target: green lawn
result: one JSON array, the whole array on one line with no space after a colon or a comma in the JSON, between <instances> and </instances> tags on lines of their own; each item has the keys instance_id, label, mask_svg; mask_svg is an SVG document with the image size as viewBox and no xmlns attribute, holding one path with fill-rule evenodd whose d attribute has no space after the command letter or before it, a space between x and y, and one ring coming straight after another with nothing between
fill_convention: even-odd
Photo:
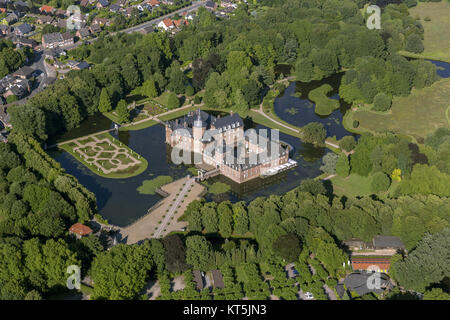
<instances>
[{"instance_id":1,"label":"green lawn","mask_svg":"<svg viewBox=\"0 0 450 320\"><path fill-rule=\"evenodd\" d=\"M350 196L354 197L374 194L371 190L371 186L372 176L364 177L360 176L356 174L351 174L347 177L336 176L330 179L333 185L333 194L340 196ZM393 181L388 191L392 195L399 182Z\"/></svg>"},{"instance_id":2,"label":"green lawn","mask_svg":"<svg viewBox=\"0 0 450 320\"><path fill-rule=\"evenodd\" d=\"M446 115L446 111L450 103L450 79L444 79L435 83L430 87L425 88L418 90L414 88L410 96L404 97L396 97L394 98L390 112L384 114L366 109L353 112L349 111L343 122L345 127L350 131L355 131L362 132L366 131L377 132L384 132L388 131L400 134L408 135L416 139L420 142L426 135L436 130L437 128L449 125ZM352 128L352 124L353 120L357 120L361 123L356 130Z\"/></svg>"},{"instance_id":3,"label":"green lawn","mask_svg":"<svg viewBox=\"0 0 450 320\"><path fill-rule=\"evenodd\" d=\"M155 178L151 180L145 180L140 187L137 188L137 190L140 194L153 195L156 193L156 189L160 188L162 186L172 182L173 178L169 176L165 176L163 175Z\"/></svg>"},{"instance_id":4,"label":"green lawn","mask_svg":"<svg viewBox=\"0 0 450 320\"><path fill-rule=\"evenodd\" d=\"M370 177L364 177L354 174L352 174L347 177L336 176L330 179L333 185L333 191L335 195L341 196L343 195L355 197L358 196L369 195L373 193L370 189L370 185L372 178Z\"/></svg>"},{"instance_id":5,"label":"green lawn","mask_svg":"<svg viewBox=\"0 0 450 320\"><path fill-rule=\"evenodd\" d=\"M450 2L443 0L440 2L419 2L416 7L409 9L410 14L413 18L420 17L420 21L423 26L425 31L424 38L424 45L425 49L422 54L416 55L405 52L400 52L403 54L414 57L418 57L450 62L450 32L448 32L450 29ZM425 21L425 17L429 17L432 21Z\"/></svg>"}]
</instances>

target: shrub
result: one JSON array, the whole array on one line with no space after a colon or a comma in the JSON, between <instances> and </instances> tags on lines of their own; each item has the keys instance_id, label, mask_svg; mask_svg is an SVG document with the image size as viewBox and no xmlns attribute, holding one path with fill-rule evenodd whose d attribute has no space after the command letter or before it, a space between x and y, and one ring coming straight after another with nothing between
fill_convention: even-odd
<instances>
[{"instance_id":1,"label":"shrub","mask_svg":"<svg viewBox=\"0 0 450 320\"><path fill-rule=\"evenodd\" d=\"M422 40L419 35L412 33L414 34L409 35L406 41L405 50L415 53L422 53L424 50L424 46L422 42Z\"/></svg>"},{"instance_id":2,"label":"shrub","mask_svg":"<svg viewBox=\"0 0 450 320\"><path fill-rule=\"evenodd\" d=\"M189 85L189 87L188 85L185 89L185 94L188 96L193 96L195 92L193 87Z\"/></svg>"},{"instance_id":3,"label":"shrub","mask_svg":"<svg viewBox=\"0 0 450 320\"><path fill-rule=\"evenodd\" d=\"M389 186L390 186L391 182L389 178L385 173L381 172L378 172L373 175L371 185L371 190L374 192L379 192L388 190Z\"/></svg>"},{"instance_id":4,"label":"shrub","mask_svg":"<svg viewBox=\"0 0 450 320\"><path fill-rule=\"evenodd\" d=\"M197 96L194 97L194 104L200 104L202 100L202 98L201 97L197 95Z\"/></svg>"},{"instance_id":5,"label":"shrub","mask_svg":"<svg viewBox=\"0 0 450 320\"><path fill-rule=\"evenodd\" d=\"M354 120L353 123L353 128L358 128L359 126L359 121L358 120Z\"/></svg>"},{"instance_id":6,"label":"shrub","mask_svg":"<svg viewBox=\"0 0 450 320\"><path fill-rule=\"evenodd\" d=\"M344 136L339 142L339 144L340 148L348 152L352 150L356 147L356 143L354 137L352 136Z\"/></svg>"},{"instance_id":7,"label":"shrub","mask_svg":"<svg viewBox=\"0 0 450 320\"><path fill-rule=\"evenodd\" d=\"M344 177L348 176L348 175L350 171L350 167L348 157L344 154L342 152L336 164L336 173L340 176Z\"/></svg>"},{"instance_id":8,"label":"shrub","mask_svg":"<svg viewBox=\"0 0 450 320\"><path fill-rule=\"evenodd\" d=\"M386 111L390 109L392 102L391 98L384 93L380 92L375 96L374 101L373 110L378 111Z\"/></svg>"}]
</instances>

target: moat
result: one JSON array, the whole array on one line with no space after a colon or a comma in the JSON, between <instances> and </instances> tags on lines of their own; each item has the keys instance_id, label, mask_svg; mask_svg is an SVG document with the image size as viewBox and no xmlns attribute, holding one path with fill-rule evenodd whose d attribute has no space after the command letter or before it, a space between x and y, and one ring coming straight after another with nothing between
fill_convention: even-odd
<instances>
[{"instance_id":1,"label":"moat","mask_svg":"<svg viewBox=\"0 0 450 320\"><path fill-rule=\"evenodd\" d=\"M64 168L97 196L98 208L101 214L113 224L121 226L128 225L146 213L148 209L162 198L158 195L149 195L141 194L136 190L146 180L150 180L162 175L169 175L175 180L190 174L187 166L182 165L178 166L170 162L170 151L165 142L165 130L163 125L158 124L148 128L137 131L122 131L110 133L116 138L142 156L148 161L148 167L144 172L137 176L125 179L111 179L102 177L95 174L65 151L50 151L50 153ZM306 83L292 82L280 96L275 101L275 113L282 119L294 125L301 127L310 122L322 122L327 130L327 136L335 136L339 139L350 134L342 125L342 118L349 106L339 98L337 90L341 76L336 75L322 81ZM209 183L219 181L227 183L232 189L226 193L217 195L208 194L204 197L209 201L213 200L218 201L229 200L233 202L240 201L250 201L256 197L274 194L281 195L299 185L303 179L315 177L322 173L320 169L322 156L331 151L325 148L316 148L309 144L304 143L295 137L280 133L280 139L295 147L291 157L298 162L298 166L288 171L266 179L257 178L242 184L234 183L222 176L210 179ZM340 108L334 111L331 115L324 117L319 116L314 113L314 104L306 98L309 91L325 83L329 83L335 89L330 94L330 98L340 100ZM67 140L111 128L112 124L110 120L99 114L88 119L78 128L68 133L59 139ZM432 61L439 67L438 73L442 78L450 77L450 64ZM255 129L266 128L257 124Z\"/></svg>"}]
</instances>

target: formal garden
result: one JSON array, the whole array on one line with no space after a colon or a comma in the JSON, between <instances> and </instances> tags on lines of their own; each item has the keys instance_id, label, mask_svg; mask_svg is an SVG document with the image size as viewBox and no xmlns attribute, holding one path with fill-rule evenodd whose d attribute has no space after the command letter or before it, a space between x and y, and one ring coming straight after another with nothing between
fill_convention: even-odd
<instances>
[{"instance_id":1,"label":"formal garden","mask_svg":"<svg viewBox=\"0 0 450 320\"><path fill-rule=\"evenodd\" d=\"M108 132L74 140L58 146L68 152L92 171L98 175L110 178L125 178L134 176L140 174L146 169L148 164L145 159L122 143L114 138Z\"/></svg>"}]
</instances>

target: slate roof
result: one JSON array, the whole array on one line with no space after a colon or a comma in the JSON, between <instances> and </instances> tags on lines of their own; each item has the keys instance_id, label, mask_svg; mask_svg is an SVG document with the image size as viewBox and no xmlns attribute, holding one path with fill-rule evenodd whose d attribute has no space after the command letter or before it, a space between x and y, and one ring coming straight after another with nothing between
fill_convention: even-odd
<instances>
[{"instance_id":1,"label":"slate roof","mask_svg":"<svg viewBox=\"0 0 450 320\"><path fill-rule=\"evenodd\" d=\"M24 35L32 31L32 27L28 24L26 23L24 23L14 28L16 29L22 34Z\"/></svg>"},{"instance_id":2,"label":"slate roof","mask_svg":"<svg viewBox=\"0 0 450 320\"><path fill-rule=\"evenodd\" d=\"M105 7L109 5L109 2L106 0L99 0L98 2L100 3L102 7Z\"/></svg>"},{"instance_id":3,"label":"slate roof","mask_svg":"<svg viewBox=\"0 0 450 320\"><path fill-rule=\"evenodd\" d=\"M235 113L234 114L219 118L215 118L212 122L211 125L215 127L217 129L222 128L222 130L231 129L233 125L235 128L243 126L243 121L239 114Z\"/></svg>"},{"instance_id":4,"label":"slate roof","mask_svg":"<svg viewBox=\"0 0 450 320\"><path fill-rule=\"evenodd\" d=\"M213 270L211 271L214 283L214 287L217 288L224 288L225 286L223 281L223 277L221 272L218 270Z\"/></svg>"},{"instance_id":5,"label":"slate roof","mask_svg":"<svg viewBox=\"0 0 450 320\"><path fill-rule=\"evenodd\" d=\"M347 288L351 291L355 291L361 296L368 293L373 292L379 294L384 291L383 286L387 286L389 282L389 278L385 273L380 273L381 289L371 289L367 286L368 282L368 278L374 274L372 273L358 272L356 273L352 273L345 278L344 283Z\"/></svg>"},{"instance_id":6,"label":"slate roof","mask_svg":"<svg viewBox=\"0 0 450 320\"><path fill-rule=\"evenodd\" d=\"M198 290L202 290L204 288L203 279L203 278L200 271L198 270L194 270L193 272L194 280L195 284L196 282L196 287Z\"/></svg>"},{"instance_id":7,"label":"slate roof","mask_svg":"<svg viewBox=\"0 0 450 320\"><path fill-rule=\"evenodd\" d=\"M403 243L400 238L393 236L386 236L378 235L380 236L375 236L373 239L373 244L376 249L394 248L395 249L404 249L405 247Z\"/></svg>"}]
</instances>

